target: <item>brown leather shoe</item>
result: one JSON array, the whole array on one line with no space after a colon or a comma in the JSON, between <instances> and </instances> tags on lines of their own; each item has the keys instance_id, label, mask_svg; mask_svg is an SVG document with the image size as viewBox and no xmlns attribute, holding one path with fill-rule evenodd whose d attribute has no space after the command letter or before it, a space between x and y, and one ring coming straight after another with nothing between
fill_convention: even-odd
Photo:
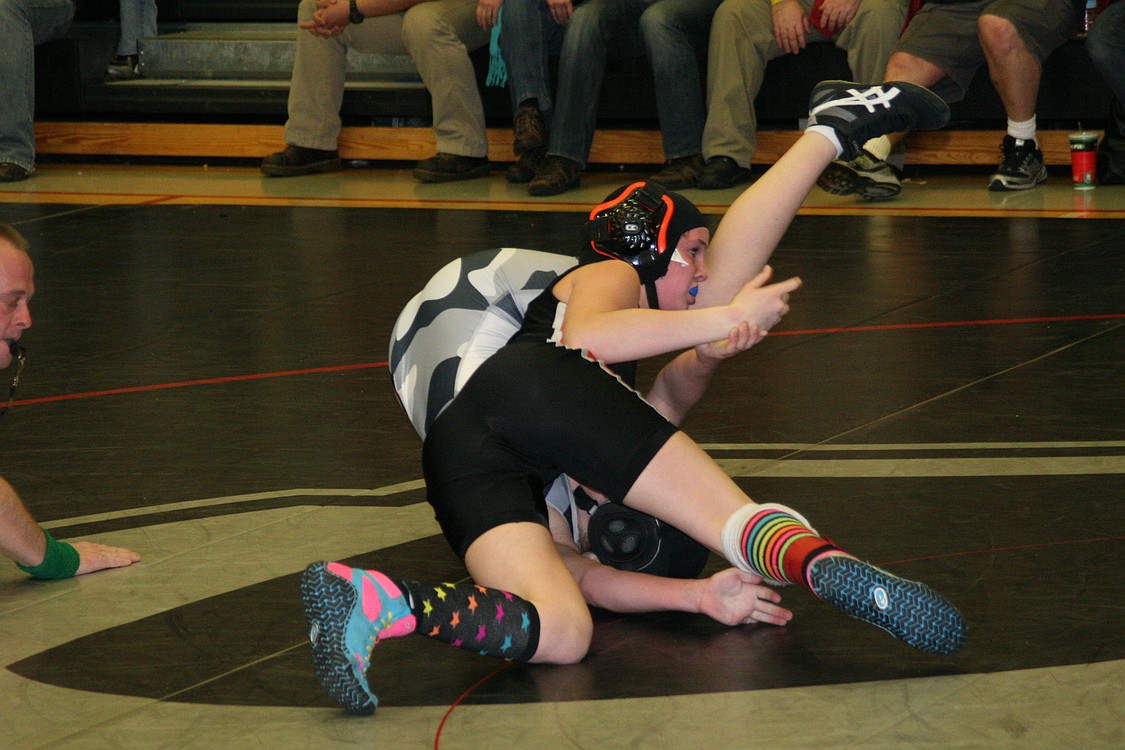
<instances>
[{"instance_id":1,"label":"brown leather shoe","mask_svg":"<svg viewBox=\"0 0 1125 750\"><path fill-rule=\"evenodd\" d=\"M673 191L697 186L699 174L706 165L701 153L667 160L661 171L649 178L649 182L657 183L665 189Z\"/></svg>"},{"instance_id":2,"label":"brown leather shoe","mask_svg":"<svg viewBox=\"0 0 1125 750\"><path fill-rule=\"evenodd\" d=\"M439 152L435 156L417 163L413 173L415 178L422 182L432 183L454 181L486 176L490 170L490 163L486 157L473 157Z\"/></svg>"},{"instance_id":3,"label":"brown leather shoe","mask_svg":"<svg viewBox=\"0 0 1125 750\"><path fill-rule=\"evenodd\" d=\"M529 186L529 194L533 196L547 196L556 195L578 187L580 181L578 176L581 170L581 165L577 162L565 157L548 155L544 158L543 162Z\"/></svg>"},{"instance_id":4,"label":"brown leather shoe","mask_svg":"<svg viewBox=\"0 0 1125 750\"><path fill-rule=\"evenodd\" d=\"M535 177L539 167L544 159L545 148L537 148L520 155L517 161L508 167L505 173L507 181L514 184L525 184L531 182Z\"/></svg>"},{"instance_id":5,"label":"brown leather shoe","mask_svg":"<svg viewBox=\"0 0 1125 750\"><path fill-rule=\"evenodd\" d=\"M25 168L13 163L3 162L0 165L0 182L12 182L24 180L30 176L31 170Z\"/></svg>"},{"instance_id":6,"label":"brown leather shoe","mask_svg":"<svg viewBox=\"0 0 1125 750\"><path fill-rule=\"evenodd\" d=\"M514 116L514 133L513 152L518 156L532 150L545 147L547 142L547 124L544 116L537 107L529 105L521 105L517 110Z\"/></svg>"}]
</instances>

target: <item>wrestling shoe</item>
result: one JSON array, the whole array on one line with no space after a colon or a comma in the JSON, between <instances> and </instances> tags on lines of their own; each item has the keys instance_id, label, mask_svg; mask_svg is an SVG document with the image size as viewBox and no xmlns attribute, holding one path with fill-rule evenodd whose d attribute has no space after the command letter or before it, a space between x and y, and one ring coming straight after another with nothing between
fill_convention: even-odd
<instances>
[{"instance_id":1,"label":"wrestling shoe","mask_svg":"<svg viewBox=\"0 0 1125 750\"><path fill-rule=\"evenodd\" d=\"M850 161L857 157L868 140L886 134L911 130L930 130L940 128L948 122L950 115L949 107L940 97L923 87L907 82L889 82L872 86L843 81L824 81L814 87L810 100L808 127L826 126L834 130L842 148L840 159Z\"/></svg>"},{"instance_id":2,"label":"wrestling shoe","mask_svg":"<svg viewBox=\"0 0 1125 750\"><path fill-rule=\"evenodd\" d=\"M812 561L807 576L810 587L817 596L849 615L881 628L910 645L921 650L944 655L952 654L961 649L967 639L967 624L958 610L942 596L925 584L900 578L867 563L846 555L829 554Z\"/></svg>"},{"instance_id":3,"label":"wrestling shoe","mask_svg":"<svg viewBox=\"0 0 1125 750\"><path fill-rule=\"evenodd\" d=\"M861 150L858 156L852 161L832 161L817 180L817 185L826 192L836 195L858 194L863 200L870 201L889 200L899 195L902 189L900 172L895 167L875 157L865 150Z\"/></svg>"},{"instance_id":4,"label":"wrestling shoe","mask_svg":"<svg viewBox=\"0 0 1125 750\"><path fill-rule=\"evenodd\" d=\"M1030 189L1047 179L1047 171L1042 154L1034 140L1016 139L1006 134L1001 145L1002 159L997 171L990 178L989 191L1006 191Z\"/></svg>"},{"instance_id":5,"label":"wrestling shoe","mask_svg":"<svg viewBox=\"0 0 1125 750\"><path fill-rule=\"evenodd\" d=\"M320 562L309 566L302 575L300 587L307 621L315 671L322 688L349 713L365 716L376 711L378 700L371 690L365 676L374 646L383 638L400 636L413 632L416 622L405 597L394 583L381 573L348 567L341 564Z\"/></svg>"}]
</instances>

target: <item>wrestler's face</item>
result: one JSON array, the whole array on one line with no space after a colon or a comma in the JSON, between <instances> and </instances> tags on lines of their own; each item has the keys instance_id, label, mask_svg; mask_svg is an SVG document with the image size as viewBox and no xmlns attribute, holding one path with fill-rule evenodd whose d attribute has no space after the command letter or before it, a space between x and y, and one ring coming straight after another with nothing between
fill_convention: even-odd
<instances>
[{"instance_id":1,"label":"wrestler's face","mask_svg":"<svg viewBox=\"0 0 1125 750\"><path fill-rule=\"evenodd\" d=\"M34 270L30 258L23 252L4 239L0 239L0 340L0 368L6 368L12 361L9 344L18 341L23 331L31 326L31 317L28 306L29 301L34 292L33 274Z\"/></svg>"},{"instance_id":2,"label":"wrestler's face","mask_svg":"<svg viewBox=\"0 0 1125 750\"><path fill-rule=\"evenodd\" d=\"M698 285L707 278L704 268L704 255L709 239L709 230L705 227L699 227L684 233L677 244L676 253L669 263L668 272L655 282L661 309L668 310L687 310L695 301L695 291Z\"/></svg>"}]
</instances>

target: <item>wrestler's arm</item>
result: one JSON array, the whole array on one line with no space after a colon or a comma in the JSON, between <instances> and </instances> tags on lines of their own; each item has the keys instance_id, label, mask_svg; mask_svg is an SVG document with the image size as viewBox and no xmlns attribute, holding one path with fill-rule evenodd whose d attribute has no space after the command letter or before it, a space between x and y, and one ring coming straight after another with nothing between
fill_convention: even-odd
<instances>
[{"instance_id":1,"label":"wrestler's arm","mask_svg":"<svg viewBox=\"0 0 1125 750\"><path fill-rule=\"evenodd\" d=\"M613 260L582 267L568 275L556 289L556 293L567 306L563 324L563 344L573 348L584 349L600 360L609 363L631 361L683 350L703 344L722 341L732 329L746 323L766 331L777 323L788 310L788 295L802 283L796 278L763 287L769 276L768 268L745 285L729 304L690 310L656 310L639 307L641 288L635 272L627 263Z\"/></svg>"},{"instance_id":2,"label":"wrestler's arm","mask_svg":"<svg viewBox=\"0 0 1125 750\"><path fill-rule=\"evenodd\" d=\"M665 366L656 377L645 399L667 419L675 425L680 425L690 410L703 396L721 361L746 350L758 343L766 336L764 331L743 321L740 325L732 328L725 339L696 347L681 354Z\"/></svg>"},{"instance_id":3,"label":"wrestler's arm","mask_svg":"<svg viewBox=\"0 0 1125 750\"><path fill-rule=\"evenodd\" d=\"M551 530L561 557L578 584L588 604L620 613L633 613L663 611L679 611L703 614L723 624L734 625L756 622L784 625L791 619L792 613L779 605L780 595L772 589L761 584L761 577L729 567L705 579L685 579L667 578L613 568L581 554L571 538L568 524L556 510L549 509Z\"/></svg>"}]
</instances>

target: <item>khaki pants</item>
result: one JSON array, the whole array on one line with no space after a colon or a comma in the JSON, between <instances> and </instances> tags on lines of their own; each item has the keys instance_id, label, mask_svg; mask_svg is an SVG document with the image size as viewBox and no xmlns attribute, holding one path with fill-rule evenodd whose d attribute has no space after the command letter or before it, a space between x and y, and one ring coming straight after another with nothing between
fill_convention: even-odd
<instances>
[{"instance_id":1,"label":"khaki pants","mask_svg":"<svg viewBox=\"0 0 1125 750\"><path fill-rule=\"evenodd\" d=\"M707 95L708 109L703 136L703 155L708 159L718 156L730 157L743 167L749 167L756 150L756 116L753 104L763 82L766 62L784 54L774 41L770 0L725 0L716 12L712 23L708 57ZM895 47L904 23L907 6L906 0L862 0L854 18L834 39L835 46L845 50L854 80L867 83L882 82L887 61ZM807 34L807 41L823 41L824 37L814 29ZM808 13L814 0L800 0Z\"/></svg>"},{"instance_id":2,"label":"khaki pants","mask_svg":"<svg viewBox=\"0 0 1125 750\"><path fill-rule=\"evenodd\" d=\"M287 144L323 150L335 150L341 126L340 111L344 89L347 49L365 53L410 54L433 101L433 123L439 152L476 157L488 156L483 109L469 52L489 43L489 32L480 28L475 19L476 0L432 0L418 4L403 13L368 18L361 24L351 24L338 36L325 40L300 28L289 96L285 140ZM298 13L299 23L310 20L316 8L315 0L301 0Z\"/></svg>"}]
</instances>

